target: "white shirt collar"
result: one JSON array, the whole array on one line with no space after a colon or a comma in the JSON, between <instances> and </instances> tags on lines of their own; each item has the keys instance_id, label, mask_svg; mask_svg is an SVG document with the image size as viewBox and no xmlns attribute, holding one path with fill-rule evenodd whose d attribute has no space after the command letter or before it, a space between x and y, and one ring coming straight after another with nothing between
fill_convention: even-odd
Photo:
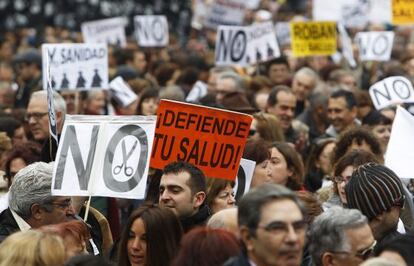
<instances>
[{"instance_id":1,"label":"white shirt collar","mask_svg":"<svg viewBox=\"0 0 414 266\"><path fill-rule=\"evenodd\" d=\"M31 229L31 226L22 218L15 212L11 209L10 210L13 216L16 221L17 224L21 231L27 231Z\"/></svg>"}]
</instances>

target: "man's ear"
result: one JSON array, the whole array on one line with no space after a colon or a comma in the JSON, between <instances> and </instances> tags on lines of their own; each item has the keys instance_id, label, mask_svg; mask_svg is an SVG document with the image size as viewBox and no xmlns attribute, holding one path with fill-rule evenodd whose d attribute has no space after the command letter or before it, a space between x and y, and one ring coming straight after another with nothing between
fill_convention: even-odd
<instances>
[{"instance_id":1,"label":"man's ear","mask_svg":"<svg viewBox=\"0 0 414 266\"><path fill-rule=\"evenodd\" d=\"M204 202L206 197L206 193L202 191L197 192L194 196L193 201L193 203L194 207L197 208L201 206Z\"/></svg>"},{"instance_id":2,"label":"man's ear","mask_svg":"<svg viewBox=\"0 0 414 266\"><path fill-rule=\"evenodd\" d=\"M34 203L30 208L31 212L31 218L35 220L40 220L42 218L44 210L41 207L38 203Z\"/></svg>"},{"instance_id":3,"label":"man's ear","mask_svg":"<svg viewBox=\"0 0 414 266\"><path fill-rule=\"evenodd\" d=\"M245 245L248 252L253 250L253 246L252 241L253 236L251 234L250 229L245 226L240 226L239 230L240 232L240 237L243 242Z\"/></svg>"},{"instance_id":4,"label":"man's ear","mask_svg":"<svg viewBox=\"0 0 414 266\"><path fill-rule=\"evenodd\" d=\"M326 252L322 254L321 261L323 266L327 266L336 265L335 261L334 256L331 252Z\"/></svg>"}]
</instances>

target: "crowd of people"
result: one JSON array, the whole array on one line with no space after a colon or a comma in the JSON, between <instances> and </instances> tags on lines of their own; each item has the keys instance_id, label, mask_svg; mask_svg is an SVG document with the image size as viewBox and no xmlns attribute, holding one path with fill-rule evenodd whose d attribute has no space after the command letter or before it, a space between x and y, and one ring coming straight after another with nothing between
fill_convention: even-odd
<instances>
[{"instance_id":1,"label":"crowd of people","mask_svg":"<svg viewBox=\"0 0 414 266\"><path fill-rule=\"evenodd\" d=\"M236 199L234 190L236 182L214 176L207 176L197 166L172 158L163 169L150 169L145 199L128 200L94 196L90 209L84 197L51 195L53 169L57 148L49 132L47 92L42 89L42 64L41 43L82 43L80 33L61 27L48 27L36 32L39 42L32 42L33 30L25 27L0 34L0 160L2 172L0 206L0 266L19 265L57 266L64 265L176 266L205 265L293 265L387 265L391 266L414 265L413 247L414 239L414 184L397 176L384 162L397 106L376 110L368 93L369 86L387 77L399 75L414 80L414 56L411 27L393 27L396 36L391 59L385 62L359 62L352 68L346 60L336 60L329 56L292 57L290 44L279 43L283 55L247 68L214 65L215 30L194 28L183 46L172 37L170 45L163 48L142 48L131 35L125 47L108 45L109 80L122 76L137 98L127 105L106 89L83 91L73 89L53 92L58 136L61 132L67 114L100 115L156 115L160 99L167 99L250 114L253 118L242 157L255 162L250 191ZM261 1L260 7L247 13L246 22L269 20L287 21L309 17L309 7L294 8L292 3ZM385 29L388 25L369 24L365 29L348 28L351 38L357 31ZM410 111L411 105L401 105Z\"/></svg>"}]
</instances>

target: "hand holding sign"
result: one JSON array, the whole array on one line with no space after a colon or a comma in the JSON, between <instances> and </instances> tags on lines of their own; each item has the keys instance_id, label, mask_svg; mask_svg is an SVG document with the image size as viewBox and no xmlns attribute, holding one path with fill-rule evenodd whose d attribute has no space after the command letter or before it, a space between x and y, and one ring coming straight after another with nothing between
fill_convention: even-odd
<instances>
[{"instance_id":1,"label":"hand holding sign","mask_svg":"<svg viewBox=\"0 0 414 266\"><path fill-rule=\"evenodd\" d=\"M400 76L396 76L394 77L390 77L376 83L370 87L369 92L373 103L376 109L378 110L391 105L403 103L409 103L414 102L414 90L411 82L407 78Z\"/></svg>"}]
</instances>

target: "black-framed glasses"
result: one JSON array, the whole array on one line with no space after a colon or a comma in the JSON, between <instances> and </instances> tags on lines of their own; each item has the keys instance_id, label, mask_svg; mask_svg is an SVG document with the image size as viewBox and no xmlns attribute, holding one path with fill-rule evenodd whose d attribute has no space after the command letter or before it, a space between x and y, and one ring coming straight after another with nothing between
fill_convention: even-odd
<instances>
[{"instance_id":1,"label":"black-framed glasses","mask_svg":"<svg viewBox=\"0 0 414 266\"><path fill-rule=\"evenodd\" d=\"M28 121L32 118L36 120L40 120L43 117L49 113L47 112L35 112L31 113L26 113L24 119L26 120L24 121Z\"/></svg>"},{"instance_id":2,"label":"black-framed glasses","mask_svg":"<svg viewBox=\"0 0 414 266\"><path fill-rule=\"evenodd\" d=\"M377 242L375 239L374 242L368 247L362 250L358 251L355 252L355 253L344 251L330 251L331 253L340 254L352 255L360 259L365 261L366 260L372 256L375 248L377 244Z\"/></svg>"},{"instance_id":3,"label":"black-framed glasses","mask_svg":"<svg viewBox=\"0 0 414 266\"><path fill-rule=\"evenodd\" d=\"M264 226L258 226L258 228L260 228L268 232L273 233L287 233L289 230L289 225L292 226L295 232L298 233L306 231L308 224L305 220L299 220L301 221L296 221L290 224L280 221L274 221Z\"/></svg>"}]
</instances>

